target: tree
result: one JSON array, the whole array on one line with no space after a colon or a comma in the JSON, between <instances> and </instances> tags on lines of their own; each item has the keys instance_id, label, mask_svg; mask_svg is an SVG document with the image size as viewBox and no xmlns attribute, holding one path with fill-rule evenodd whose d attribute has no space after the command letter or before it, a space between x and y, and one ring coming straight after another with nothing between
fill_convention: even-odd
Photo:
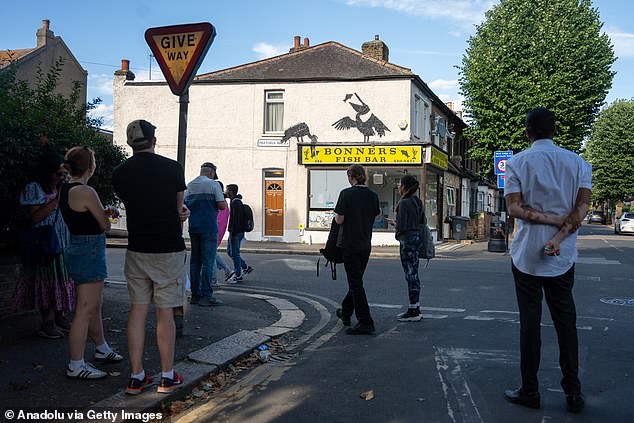
<instances>
[{"instance_id":1,"label":"tree","mask_svg":"<svg viewBox=\"0 0 634 423\"><path fill-rule=\"evenodd\" d=\"M494 151L511 149L516 152L526 149L530 144L523 134L525 114L534 107L546 107L555 113L558 128L556 138L558 145L576 152L580 150L582 143L599 111L611 86L614 73L610 68L615 59L612 46L607 35L601 32L602 26L597 9L591 7L591 0L503 0L487 13L485 21L477 27L476 34L468 40L468 47L462 62L460 83L462 93L465 97L465 111L472 123L466 135L476 141L469 153L472 158L480 160L486 172L491 173Z\"/></svg>"},{"instance_id":2,"label":"tree","mask_svg":"<svg viewBox=\"0 0 634 423\"><path fill-rule=\"evenodd\" d=\"M45 75L39 68L36 82L31 86L27 81L16 81L15 77L17 64L13 63L0 71L0 163L0 205L0 250L10 250L15 248L15 237L25 224L25 214L19 204L19 195L22 188L33 178L39 158L47 148L62 155L73 146L84 145L93 149L96 155L97 169L90 183L96 190L104 204L116 204L117 200L111 184L111 173L113 168L125 159L125 151L102 136L97 129L101 122L97 119L87 117L87 111L95 107L101 100L97 99L86 105L79 105L79 83L76 83L70 99L54 92L64 65L61 59Z\"/></svg>"},{"instance_id":3,"label":"tree","mask_svg":"<svg viewBox=\"0 0 634 423\"><path fill-rule=\"evenodd\" d=\"M592 131L583 156L593 165L593 201L622 200L629 196L634 195L634 100L621 100L616 101L602 111L592 128Z\"/></svg>"}]
</instances>

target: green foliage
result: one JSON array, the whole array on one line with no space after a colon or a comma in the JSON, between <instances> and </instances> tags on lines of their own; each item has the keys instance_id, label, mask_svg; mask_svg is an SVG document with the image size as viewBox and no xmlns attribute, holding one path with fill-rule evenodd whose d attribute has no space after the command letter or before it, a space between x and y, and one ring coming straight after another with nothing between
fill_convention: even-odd
<instances>
[{"instance_id":1,"label":"green foliage","mask_svg":"<svg viewBox=\"0 0 634 423\"><path fill-rule=\"evenodd\" d=\"M25 222L25 214L19 204L19 194L23 187L34 177L38 160L45 149L49 148L63 156L67 150L74 146L85 145L95 150L97 166L95 175L91 178L90 183L96 190L104 204L115 204L117 200L111 185L111 173L113 168L125 159L125 151L105 138L96 128L102 123L97 119L88 118L86 113L100 102L99 98L86 105L79 102L80 85L76 81L72 95L68 99L55 92L63 67L61 58L46 74L39 69L36 82L31 85L25 81L15 81L16 65L12 64L0 71L0 160L0 200L2 204L0 215L0 250L15 248L15 234L21 230Z\"/></svg>"},{"instance_id":2,"label":"green foliage","mask_svg":"<svg viewBox=\"0 0 634 423\"><path fill-rule=\"evenodd\" d=\"M634 100L618 100L603 110L593 126L591 136L587 144L584 156L593 166L593 201L614 200L621 200L634 195Z\"/></svg>"},{"instance_id":3,"label":"green foliage","mask_svg":"<svg viewBox=\"0 0 634 423\"><path fill-rule=\"evenodd\" d=\"M578 152L612 84L614 73L610 68L615 59L612 46L607 35L602 33L602 26L597 9L591 7L591 0L502 0L499 4L487 12L485 21L477 27L477 33L469 39L467 50L462 62L460 83L462 93L465 97L465 112L473 121L466 135L476 141L470 152L470 157L481 161L487 174L491 172L494 151L511 149L517 152L528 148L529 142L523 135L525 113L536 107L547 107L556 114L558 129L555 141L562 147Z\"/></svg>"}]
</instances>

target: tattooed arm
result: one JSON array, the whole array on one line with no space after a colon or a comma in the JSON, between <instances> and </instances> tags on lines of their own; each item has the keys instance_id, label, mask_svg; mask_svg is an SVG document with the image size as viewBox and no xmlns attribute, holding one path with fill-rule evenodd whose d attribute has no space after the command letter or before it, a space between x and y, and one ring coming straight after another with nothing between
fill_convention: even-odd
<instances>
[{"instance_id":1,"label":"tattooed arm","mask_svg":"<svg viewBox=\"0 0 634 423\"><path fill-rule=\"evenodd\" d=\"M549 255L559 255L561 241L574 232L581 226L581 222L585 217L587 215L591 198L591 190L586 188L580 188L578 192L575 204L575 208L565 217L564 221L559 230L546 244L544 252Z\"/></svg>"},{"instance_id":2,"label":"tattooed arm","mask_svg":"<svg viewBox=\"0 0 634 423\"><path fill-rule=\"evenodd\" d=\"M540 224L550 225L558 227L562 227L566 217L558 215L537 211L523 201L521 193L512 193L505 196L508 213L513 217L524 220L528 222Z\"/></svg>"}]
</instances>

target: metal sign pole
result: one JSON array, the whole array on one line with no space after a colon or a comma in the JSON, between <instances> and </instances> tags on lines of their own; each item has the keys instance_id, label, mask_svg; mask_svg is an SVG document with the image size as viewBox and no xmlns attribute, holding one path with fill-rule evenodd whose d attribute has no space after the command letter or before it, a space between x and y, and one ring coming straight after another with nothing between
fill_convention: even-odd
<instances>
[{"instance_id":1,"label":"metal sign pole","mask_svg":"<svg viewBox=\"0 0 634 423\"><path fill-rule=\"evenodd\" d=\"M179 97L179 118L178 137L177 156L177 160L183 167L185 170L186 152L187 124L187 119L189 99L189 89L186 89Z\"/></svg>"}]
</instances>

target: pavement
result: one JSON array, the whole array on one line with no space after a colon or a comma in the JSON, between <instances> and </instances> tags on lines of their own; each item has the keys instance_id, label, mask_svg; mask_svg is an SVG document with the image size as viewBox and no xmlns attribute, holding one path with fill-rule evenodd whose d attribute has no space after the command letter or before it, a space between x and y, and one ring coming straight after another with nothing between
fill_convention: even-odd
<instances>
[{"instance_id":1,"label":"pavement","mask_svg":"<svg viewBox=\"0 0 634 423\"><path fill-rule=\"evenodd\" d=\"M224 301L224 305L208 307L186 306L183 336L177 339L175 357L175 370L185 377L185 386L171 395L158 394L153 388L137 396L124 395L124 391L129 375L127 353L126 326L129 303L125 281L111 280L104 290L103 314L106 339L113 348L125 357L121 363L101 366L93 362L100 369L109 372L109 377L96 381L79 381L66 378L64 369L68 359L68 339L48 340L35 336L41 319L35 313L5 318L0 326L0 367L6 387L0 389L1 417L9 409L51 409L79 410L85 417L88 410L129 410L136 412L158 410L164 401L180 398L202 380L274 338L306 325L308 320L301 308L288 299L232 289L232 285L222 285L214 289ZM245 253L264 254L319 255L319 245L247 241L240 250ZM144 363L145 369L158 382L160 366L156 337L156 318L151 312L147 324ZM487 247L487 243L451 242L437 245L437 258L460 255L464 257L480 255ZM374 246L371 254L375 257L398 257L398 247ZM126 238L108 238L108 248L126 248ZM94 354L94 344L88 341L86 351L87 362ZM248 275L243 286L249 286ZM218 249L224 252L224 242Z\"/></svg>"}]
</instances>

